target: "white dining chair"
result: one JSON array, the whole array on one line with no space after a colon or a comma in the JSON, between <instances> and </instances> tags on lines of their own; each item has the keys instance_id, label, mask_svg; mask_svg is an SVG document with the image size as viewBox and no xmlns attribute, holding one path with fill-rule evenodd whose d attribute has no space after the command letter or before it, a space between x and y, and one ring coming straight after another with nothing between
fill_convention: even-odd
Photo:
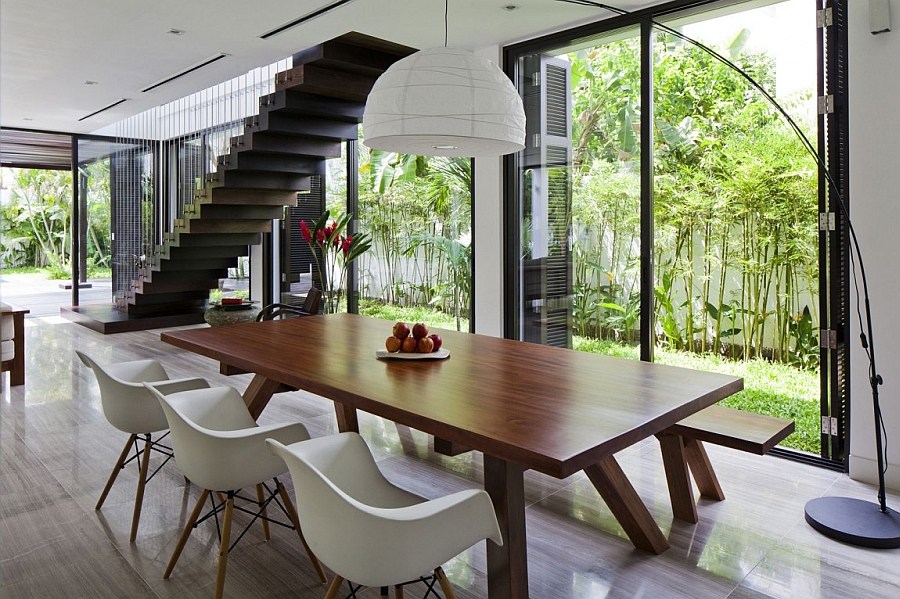
<instances>
[{"instance_id":1,"label":"white dining chair","mask_svg":"<svg viewBox=\"0 0 900 599\"><path fill-rule=\"evenodd\" d=\"M270 539L268 523L282 524L296 531L322 583L328 582L325 573L302 533L295 509L283 485L277 477L288 470L283 461L266 450L265 440L272 437L289 444L310 438L302 423L258 425L251 416L241 395L232 387L214 387L164 395L148 384L146 388L155 394L167 418L176 462L186 476L203 490L184 528L162 578L169 578L196 523L214 515L218 524L218 514L223 513L216 577L215 598L220 599L223 595L226 569L229 553L254 521L261 519L266 540ZM232 544L230 536L235 509L252 515L253 519ZM277 496L282 502L274 501L291 523L284 524L269 517L267 508ZM241 489L256 487L256 498L240 495ZM208 498L211 504L208 515L199 516ZM274 478L274 489L265 484ZM241 500L241 504L235 505L235 499Z\"/></svg>"},{"instance_id":2,"label":"white dining chair","mask_svg":"<svg viewBox=\"0 0 900 599\"><path fill-rule=\"evenodd\" d=\"M168 425L164 414L155 396L144 387L143 382L151 383L164 394L209 386L205 379L199 378L170 379L162 365L158 361L149 359L101 365L85 353L75 350L82 363L93 371L99 386L102 410L110 425L130 435L112 470L95 507L100 510L121 470L132 461L140 460L139 475L130 534L130 543L135 541L139 524L146 484L172 457L171 448L159 443L167 434ZM150 473L150 456L154 451L165 457L164 461ZM153 435L163 431L167 431L154 440ZM140 448L139 437L144 438L143 448ZM135 454L129 457L133 447Z\"/></svg>"},{"instance_id":3,"label":"white dining chair","mask_svg":"<svg viewBox=\"0 0 900 599\"><path fill-rule=\"evenodd\" d=\"M290 470L294 485L299 517L311 549L336 575L324 597L333 599L346 579L350 585L351 593L356 593L353 584L381 588L381 597L388 597L388 588L394 586L396 597L402 597L402 584L423 580L433 586L435 578L448 599L455 599L455 594L441 567L447 561L481 540L488 539L502 546L502 538L490 498L484 490L465 490L430 501L393 485L381 473L366 443L357 433L347 432L287 445L276 439L266 439L270 451L284 460Z\"/></svg>"}]
</instances>

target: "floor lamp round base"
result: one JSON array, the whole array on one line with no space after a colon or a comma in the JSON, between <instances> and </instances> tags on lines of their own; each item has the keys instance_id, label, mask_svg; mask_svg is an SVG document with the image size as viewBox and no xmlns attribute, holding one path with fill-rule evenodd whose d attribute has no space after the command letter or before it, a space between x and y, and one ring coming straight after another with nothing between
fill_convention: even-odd
<instances>
[{"instance_id":1,"label":"floor lamp round base","mask_svg":"<svg viewBox=\"0 0 900 599\"><path fill-rule=\"evenodd\" d=\"M807 502L805 508L805 519L815 529L826 536L847 543L859 546L882 549L893 548L900 548L900 514L890 509L882 513L878 504L857 499L841 497L820 497Z\"/></svg>"}]
</instances>

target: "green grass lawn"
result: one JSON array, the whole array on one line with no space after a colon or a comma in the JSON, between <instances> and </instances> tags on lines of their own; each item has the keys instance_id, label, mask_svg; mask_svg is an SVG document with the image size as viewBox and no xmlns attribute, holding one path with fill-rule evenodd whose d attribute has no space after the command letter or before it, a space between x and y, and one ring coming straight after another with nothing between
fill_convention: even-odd
<instances>
[{"instance_id":1,"label":"green grass lawn","mask_svg":"<svg viewBox=\"0 0 900 599\"><path fill-rule=\"evenodd\" d=\"M779 446L820 454L820 436L819 371L803 371L788 365L756 359L745 362L728 360L712 354L696 354L657 348L655 352L655 361L662 364L706 371L717 372L742 377L745 385L745 390L723 400L720 404L741 410L795 420L795 432L783 441ZM637 359L639 355L638 348L626 346L613 342L573 336L573 346L577 350Z\"/></svg>"},{"instance_id":2,"label":"green grass lawn","mask_svg":"<svg viewBox=\"0 0 900 599\"><path fill-rule=\"evenodd\" d=\"M359 305L359 314L392 321L403 321L410 325L421 321L428 326L452 330L456 330L456 322L453 315L442 312L426 307L401 307L393 305L387 305L375 300L361 299ZM469 328L468 319L461 319L461 330L468 332Z\"/></svg>"},{"instance_id":3,"label":"green grass lawn","mask_svg":"<svg viewBox=\"0 0 900 599\"><path fill-rule=\"evenodd\" d=\"M782 442L780 446L820 454L819 371L802 371L788 365L756 359L747 362L730 360L710 354L703 355L657 348L655 358L658 363L699 370L723 373L744 378L745 387L743 391L725 399L719 404L746 411L795 420L796 431ZM392 321L400 320L409 323L422 322L431 327L456 330L454 316L425 307L404 308L369 300L361 300L359 314ZM639 359L638 348L622 345L612 341L603 341L575 336L573 340L573 349L634 359ZM468 331L468 321L464 319L461 330Z\"/></svg>"},{"instance_id":4,"label":"green grass lawn","mask_svg":"<svg viewBox=\"0 0 900 599\"><path fill-rule=\"evenodd\" d=\"M15 267L2 269L5 274L38 274L42 275L44 279L53 280L66 280L71 278L71 274L65 271L48 267L37 267L30 266L26 267ZM109 268L91 266L88 269L87 278L92 279L107 279L111 278L111 269Z\"/></svg>"}]
</instances>

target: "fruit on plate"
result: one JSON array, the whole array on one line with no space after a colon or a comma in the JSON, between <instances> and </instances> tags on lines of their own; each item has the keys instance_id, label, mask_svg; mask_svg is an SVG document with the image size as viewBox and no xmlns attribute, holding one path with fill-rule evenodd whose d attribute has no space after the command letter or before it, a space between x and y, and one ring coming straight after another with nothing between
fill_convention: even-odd
<instances>
[{"instance_id":1,"label":"fruit on plate","mask_svg":"<svg viewBox=\"0 0 900 599\"><path fill-rule=\"evenodd\" d=\"M427 326L423 323L416 323L412 329L412 334L414 338L419 339L424 338L428 336L428 330Z\"/></svg>"},{"instance_id":2,"label":"fruit on plate","mask_svg":"<svg viewBox=\"0 0 900 599\"><path fill-rule=\"evenodd\" d=\"M423 337L418 340L418 349L419 353L431 353L434 347L434 343L432 339L428 337Z\"/></svg>"},{"instance_id":3,"label":"fruit on plate","mask_svg":"<svg viewBox=\"0 0 900 599\"><path fill-rule=\"evenodd\" d=\"M410 332L408 325L401 321L399 321L394 324L392 332L393 336L401 340L401 341L409 336Z\"/></svg>"},{"instance_id":4,"label":"fruit on plate","mask_svg":"<svg viewBox=\"0 0 900 599\"><path fill-rule=\"evenodd\" d=\"M401 349L402 340L394 336L391 336L386 339L385 343L385 347L387 351L392 353L397 352Z\"/></svg>"},{"instance_id":5,"label":"fruit on plate","mask_svg":"<svg viewBox=\"0 0 900 599\"><path fill-rule=\"evenodd\" d=\"M432 352L436 352L441 349L442 345L442 338L437 334L432 334L427 337L433 342L433 347Z\"/></svg>"},{"instance_id":6,"label":"fruit on plate","mask_svg":"<svg viewBox=\"0 0 900 599\"><path fill-rule=\"evenodd\" d=\"M411 337L407 337L402 341L401 350L402 352L411 353L417 352L418 342L415 338Z\"/></svg>"}]
</instances>

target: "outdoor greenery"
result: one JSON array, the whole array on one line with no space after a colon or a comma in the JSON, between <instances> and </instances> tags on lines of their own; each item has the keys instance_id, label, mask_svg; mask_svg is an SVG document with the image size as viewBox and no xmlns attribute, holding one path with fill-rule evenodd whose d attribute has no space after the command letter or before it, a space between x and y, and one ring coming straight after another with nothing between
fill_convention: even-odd
<instances>
[{"instance_id":1,"label":"outdoor greenery","mask_svg":"<svg viewBox=\"0 0 900 599\"><path fill-rule=\"evenodd\" d=\"M360 286L362 296L396 306L428 306L452 316L457 330L464 330L471 298L471 172L469 159L414 156L371 150L360 145L360 229L370 234L373 241L372 250L359 258Z\"/></svg>"},{"instance_id":2,"label":"outdoor greenery","mask_svg":"<svg viewBox=\"0 0 900 599\"><path fill-rule=\"evenodd\" d=\"M390 321L402 321L408 323L423 322L426 326L453 330L457 330L456 321L454 316L424 306L412 307L406 307L383 303L379 300L363 299L359 305L359 314ZM464 319L462 330L468 331L468 321Z\"/></svg>"},{"instance_id":3,"label":"outdoor greenery","mask_svg":"<svg viewBox=\"0 0 900 599\"><path fill-rule=\"evenodd\" d=\"M13 169L3 168L3 185L10 190L10 201L0 206L0 264L4 269L31 266L44 269L51 278L64 279L70 278L72 176L71 172L31 169ZM87 178L87 208L88 212L87 263L89 276L108 275L110 264L110 206L108 162L102 161L86 166L84 172Z\"/></svg>"},{"instance_id":4,"label":"outdoor greenery","mask_svg":"<svg viewBox=\"0 0 900 599\"><path fill-rule=\"evenodd\" d=\"M807 368L817 368L817 218L816 167L789 128L741 76L697 48L662 37L656 45L654 169L655 243L657 338L660 345L695 352L711 352L749 360L757 355ZM633 343L637 331L640 212L639 163L642 144L636 133L640 125L639 50L637 37L570 54L572 64L574 128L574 162L572 212L574 276L574 326L576 334ZM768 55L741 51L748 34L744 30L724 52L765 87L774 89L774 64Z\"/></svg>"},{"instance_id":5,"label":"outdoor greenery","mask_svg":"<svg viewBox=\"0 0 900 599\"><path fill-rule=\"evenodd\" d=\"M654 79L654 244L657 362L744 376L746 390L724 401L723 405L795 420L797 430L783 446L819 453L818 348L816 313L818 276L816 165L774 109L735 72L695 47L660 35L655 48ZM572 54L573 147L572 244L574 279L573 323L576 349L637 358L636 337L639 330L640 176L640 47L633 37ZM743 51L750 32L742 30L723 53L766 88L774 92L775 66L769 55ZM787 101L791 113L802 115L803 97Z\"/></svg>"}]
</instances>

